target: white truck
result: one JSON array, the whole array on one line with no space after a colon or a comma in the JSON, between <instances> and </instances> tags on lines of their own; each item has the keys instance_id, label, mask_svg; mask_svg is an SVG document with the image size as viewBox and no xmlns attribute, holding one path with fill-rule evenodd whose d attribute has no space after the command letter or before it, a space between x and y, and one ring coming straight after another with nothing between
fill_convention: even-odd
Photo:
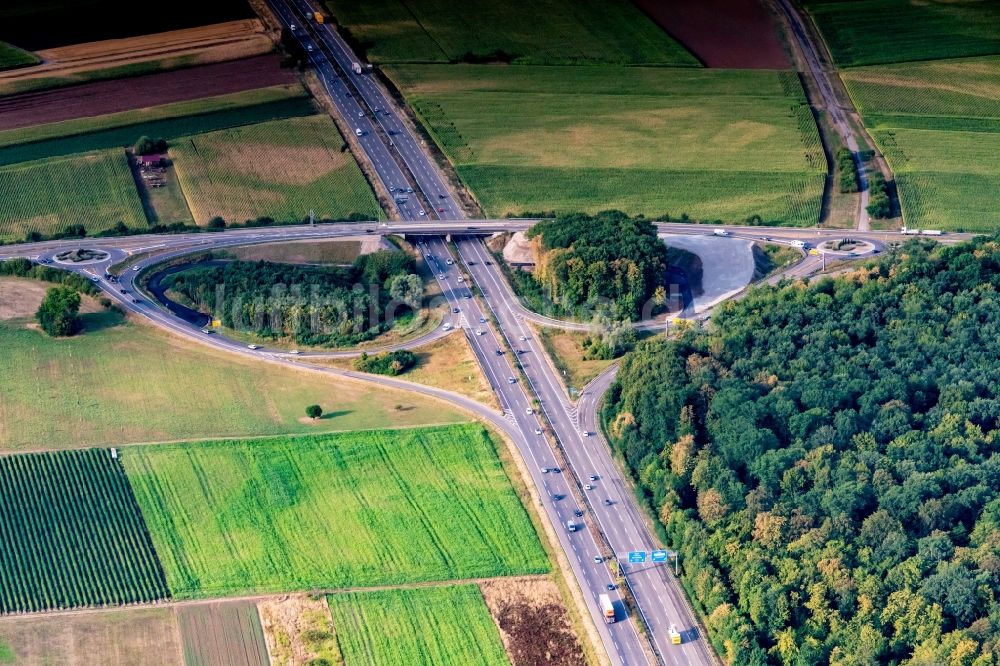
<instances>
[{"instance_id":1,"label":"white truck","mask_svg":"<svg viewBox=\"0 0 1000 666\"><path fill-rule=\"evenodd\" d=\"M605 594L601 594L599 597L599 603L601 607L603 616L607 625L616 622L616 615L614 607L609 597Z\"/></svg>"},{"instance_id":2,"label":"white truck","mask_svg":"<svg viewBox=\"0 0 1000 666\"><path fill-rule=\"evenodd\" d=\"M731 234L726 229L717 228L713 230L713 236L724 237L729 237Z\"/></svg>"},{"instance_id":3,"label":"white truck","mask_svg":"<svg viewBox=\"0 0 1000 666\"><path fill-rule=\"evenodd\" d=\"M356 74L361 74L362 72L362 68L359 62L352 62L352 71Z\"/></svg>"},{"instance_id":4,"label":"white truck","mask_svg":"<svg viewBox=\"0 0 1000 666\"><path fill-rule=\"evenodd\" d=\"M791 246L796 248L805 249L809 247L808 243L800 240L793 240L789 242Z\"/></svg>"}]
</instances>

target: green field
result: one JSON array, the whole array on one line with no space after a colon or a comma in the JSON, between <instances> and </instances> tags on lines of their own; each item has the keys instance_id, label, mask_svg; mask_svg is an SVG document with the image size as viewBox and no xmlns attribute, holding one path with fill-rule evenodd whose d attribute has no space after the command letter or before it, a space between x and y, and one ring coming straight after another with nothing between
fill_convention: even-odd
<instances>
[{"instance_id":1,"label":"green field","mask_svg":"<svg viewBox=\"0 0 1000 666\"><path fill-rule=\"evenodd\" d=\"M331 120L325 115L274 121L182 138L171 143L171 153L176 171L196 222L202 225L217 214L230 222L266 216L283 221L305 219L313 209L318 219L346 219L353 215L369 219L383 219L383 213L371 189Z\"/></svg>"},{"instance_id":2,"label":"green field","mask_svg":"<svg viewBox=\"0 0 1000 666\"><path fill-rule=\"evenodd\" d=\"M388 71L489 216L499 216L527 211L591 212L615 208L634 214L742 221L753 214L777 223L808 225L818 221L826 164L815 123L795 75L780 72L603 67L509 67L457 65L393 66Z\"/></svg>"},{"instance_id":3,"label":"green field","mask_svg":"<svg viewBox=\"0 0 1000 666\"><path fill-rule=\"evenodd\" d=\"M129 448L121 454L166 572L170 590L176 597L194 597L376 585L547 572L547 559L527 515L502 468L490 436L477 424L399 431L363 431L332 435L187 443Z\"/></svg>"},{"instance_id":4,"label":"green field","mask_svg":"<svg viewBox=\"0 0 1000 666\"><path fill-rule=\"evenodd\" d=\"M0 71L32 65L40 62L40 59L32 53L19 48L11 44L0 41Z\"/></svg>"},{"instance_id":5,"label":"green field","mask_svg":"<svg viewBox=\"0 0 1000 666\"><path fill-rule=\"evenodd\" d=\"M438 666L497 665L510 665L496 627L478 587L474 585L453 586L337 594L328 597L339 646L346 666L413 666L417 664L434 664Z\"/></svg>"},{"instance_id":6,"label":"green field","mask_svg":"<svg viewBox=\"0 0 1000 666\"><path fill-rule=\"evenodd\" d=\"M61 230L71 224L83 224L90 233L112 228L119 220L131 228L145 227L147 222L124 151L119 149L26 163L0 168L0 239L23 239L28 231L37 231L46 234Z\"/></svg>"},{"instance_id":7,"label":"green field","mask_svg":"<svg viewBox=\"0 0 1000 666\"><path fill-rule=\"evenodd\" d=\"M191 344L143 325L123 324L117 314L84 314L86 330L74 338L53 339L26 327L27 321L0 321L0 450L60 449L96 445L215 436L266 435L465 421L466 416L436 401L417 396L236 358L232 355ZM300 422L306 405L320 403L329 414L317 423Z\"/></svg>"},{"instance_id":8,"label":"green field","mask_svg":"<svg viewBox=\"0 0 1000 666\"><path fill-rule=\"evenodd\" d=\"M994 231L1000 228L1000 127L1000 56L850 69L842 73L845 83L869 130L896 175L905 222L910 227Z\"/></svg>"},{"instance_id":9,"label":"green field","mask_svg":"<svg viewBox=\"0 0 1000 666\"><path fill-rule=\"evenodd\" d=\"M819 28L837 64L842 67L996 54L1000 53L1000 3L990 0L806 0L804 4Z\"/></svg>"},{"instance_id":10,"label":"green field","mask_svg":"<svg viewBox=\"0 0 1000 666\"><path fill-rule=\"evenodd\" d=\"M0 613L152 601L167 596L166 582L121 465L104 448L79 451L0 457L0 531L4 548L0 549Z\"/></svg>"},{"instance_id":11,"label":"green field","mask_svg":"<svg viewBox=\"0 0 1000 666\"><path fill-rule=\"evenodd\" d=\"M357 40L367 45L368 60L378 63L419 63L460 61L467 57L493 59L499 50L503 59L522 64L583 64L587 63L699 65L695 59L627 0L508 0L504 2L473 0L462 3L460 8L448 0L327 0L327 4L338 23L346 27Z\"/></svg>"},{"instance_id":12,"label":"green field","mask_svg":"<svg viewBox=\"0 0 1000 666\"><path fill-rule=\"evenodd\" d=\"M132 145L140 135L170 138L285 118L315 114L315 108L302 87L296 85L275 87L88 118L78 119L0 132L0 165L10 164L94 150Z\"/></svg>"}]
</instances>

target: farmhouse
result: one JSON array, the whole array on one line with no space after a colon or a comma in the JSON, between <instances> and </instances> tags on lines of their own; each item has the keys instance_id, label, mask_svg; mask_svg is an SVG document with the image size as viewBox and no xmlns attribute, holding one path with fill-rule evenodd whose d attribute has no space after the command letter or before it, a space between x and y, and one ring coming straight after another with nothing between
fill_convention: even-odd
<instances>
[{"instance_id":1,"label":"farmhouse","mask_svg":"<svg viewBox=\"0 0 1000 666\"><path fill-rule=\"evenodd\" d=\"M143 155L137 156L138 164L142 167L152 167L163 166L166 161L163 154L155 153L157 154Z\"/></svg>"}]
</instances>

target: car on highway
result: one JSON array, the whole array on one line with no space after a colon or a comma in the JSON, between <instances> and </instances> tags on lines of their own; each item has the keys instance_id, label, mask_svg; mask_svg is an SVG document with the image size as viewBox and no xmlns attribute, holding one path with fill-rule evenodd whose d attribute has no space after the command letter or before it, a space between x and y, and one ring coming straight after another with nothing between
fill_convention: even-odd
<instances>
[{"instance_id":1,"label":"car on highway","mask_svg":"<svg viewBox=\"0 0 1000 666\"><path fill-rule=\"evenodd\" d=\"M314 47L311 45L307 45L307 50L308 52L312 52L314 51Z\"/></svg>"},{"instance_id":2,"label":"car on highway","mask_svg":"<svg viewBox=\"0 0 1000 666\"><path fill-rule=\"evenodd\" d=\"M446 264L448 265L452 265L454 264L453 260L449 258L449 259L446 260Z\"/></svg>"},{"instance_id":3,"label":"car on highway","mask_svg":"<svg viewBox=\"0 0 1000 666\"><path fill-rule=\"evenodd\" d=\"M598 475L590 475L589 480L595 482L599 480L599 479Z\"/></svg>"},{"instance_id":4,"label":"car on highway","mask_svg":"<svg viewBox=\"0 0 1000 666\"><path fill-rule=\"evenodd\" d=\"M207 334L211 334L215 332L210 328L204 328L203 330L202 328L202 333Z\"/></svg>"},{"instance_id":5,"label":"car on highway","mask_svg":"<svg viewBox=\"0 0 1000 666\"><path fill-rule=\"evenodd\" d=\"M140 302L138 298L133 297L131 300L132 303L139 304Z\"/></svg>"},{"instance_id":6,"label":"car on highway","mask_svg":"<svg viewBox=\"0 0 1000 666\"><path fill-rule=\"evenodd\" d=\"M255 344L248 344L247 347L250 350L255 350L259 349L259 346Z\"/></svg>"},{"instance_id":7,"label":"car on highway","mask_svg":"<svg viewBox=\"0 0 1000 666\"><path fill-rule=\"evenodd\" d=\"M99 277L95 275L96 276L91 276L90 279L91 281L96 283L99 282L100 278Z\"/></svg>"},{"instance_id":8,"label":"car on highway","mask_svg":"<svg viewBox=\"0 0 1000 666\"><path fill-rule=\"evenodd\" d=\"M532 408L531 407L527 407L529 408L526 408L526 414L528 415L532 415L534 412Z\"/></svg>"},{"instance_id":9,"label":"car on highway","mask_svg":"<svg viewBox=\"0 0 1000 666\"><path fill-rule=\"evenodd\" d=\"M140 269L141 268L137 265L135 266L133 266L132 270L135 271L139 271Z\"/></svg>"},{"instance_id":10,"label":"car on highway","mask_svg":"<svg viewBox=\"0 0 1000 666\"><path fill-rule=\"evenodd\" d=\"M584 429L581 433L583 437L589 437L590 435L589 431L585 430Z\"/></svg>"},{"instance_id":11,"label":"car on highway","mask_svg":"<svg viewBox=\"0 0 1000 666\"><path fill-rule=\"evenodd\" d=\"M358 113L358 117L360 118L364 118L364 113L363 111L359 111Z\"/></svg>"},{"instance_id":12,"label":"car on highway","mask_svg":"<svg viewBox=\"0 0 1000 666\"><path fill-rule=\"evenodd\" d=\"M537 435L541 435L542 433L542 432L541 428L537 428L536 426L535 430L535 434Z\"/></svg>"},{"instance_id":13,"label":"car on highway","mask_svg":"<svg viewBox=\"0 0 1000 666\"><path fill-rule=\"evenodd\" d=\"M479 336L485 335L485 331L482 329L477 329L476 334Z\"/></svg>"},{"instance_id":14,"label":"car on highway","mask_svg":"<svg viewBox=\"0 0 1000 666\"><path fill-rule=\"evenodd\" d=\"M288 352L291 355L298 355L301 353L300 351L296 349L293 349Z\"/></svg>"},{"instance_id":15,"label":"car on highway","mask_svg":"<svg viewBox=\"0 0 1000 666\"><path fill-rule=\"evenodd\" d=\"M290 23L290 30L294 32L297 28L296 24L292 23L291 25Z\"/></svg>"},{"instance_id":16,"label":"car on highway","mask_svg":"<svg viewBox=\"0 0 1000 666\"><path fill-rule=\"evenodd\" d=\"M440 212L444 212L446 210L442 207L440 207L436 210L440 213Z\"/></svg>"},{"instance_id":17,"label":"car on highway","mask_svg":"<svg viewBox=\"0 0 1000 666\"><path fill-rule=\"evenodd\" d=\"M609 583L605 586L608 591L613 591L616 589L616 585L613 583Z\"/></svg>"},{"instance_id":18,"label":"car on highway","mask_svg":"<svg viewBox=\"0 0 1000 666\"><path fill-rule=\"evenodd\" d=\"M565 496L561 494L554 494L553 496L553 500L556 501L561 501Z\"/></svg>"},{"instance_id":19,"label":"car on highway","mask_svg":"<svg viewBox=\"0 0 1000 666\"><path fill-rule=\"evenodd\" d=\"M439 199L445 199L447 198L445 194L441 193L439 193L438 196Z\"/></svg>"},{"instance_id":20,"label":"car on highway","mask_svg":"<svg viewBox=\"0 0 1000 666\"><path fill-rule=\"evenodd\" d=\"M122 288L119 290L121 294L126 294L128 293L127 289L123 288Z\"/></svg>"},{"instance_id":21,"label":"car on highway","mask_svg":"<svg viewBox=\"0 0 1000 666\"><path fill-rule=\"evenodd\" d=\"M606 498L603 502L604 505L607 506L611 506L615 503L609 498Z\"/></svg>"},{"instance_id":22,"label":"car on highway","mask_svg":"<svg viewBox=\"0 0 1000 666\"><path fill-rule=\"evenodd\" d=\"M550 472L550 469L546 467L542 468L540 468L540 470L542 474L546 474Z\"/></svg>"},{"instance_id":23,"label":"car on highway","mask_svg":"<svg viewBox=\"0 0 1000 666\"><path fill-rule=\"evenodd\" d=\"M508 381L509 384L514 384L516 383L516 379L513 377L509 377L507 381Z\"/></svg>"},{"instance_id":24,"label":"car on highway","mask_svg":"<svg viewBox=\"0 0 1000 666\"><path fill-rule=\"evenodd\" d=\"M426 216L426 212L424 210L420 210L418 214L420 215L418 216Z\"/></svg>"},{"instance_id":25,"label":"car on highway","mask_svg":"<svg viewBox=\"0 0 1000 666\"><path fill-rule=\"evenodd\" d=\"M600 556L594 556L593 560L595 564L600 564L603 562L603 558Z\"/></svg>"},{"instance_id":26,"label":"car on highway","mask_svg":"<svg viewBox=\"0 0 1000 666\"><path fill-rule=\"evenodd\" d=\"M520 342L521 341L526 341L527 339L527 337L523 335L519 337Z\"/></svg>"},{"instance_id":27,"label":"car on highway","mask_svg":"<svg viewBox=\"0 0 1000 666\"><path fill-rule=\"evenodd\" d=\"M457 280L459 283L463 283L464 281L464 277L460 276L457 279Z\"/></svg>"},{"instance_id":28,"label":"car on highway","mask_svg":"<svg viewBox=\"0 0 1000 666\"><path fill-rule=\"evenodd\" d=\"M445 280L447 279L445 275L446 274L439 274L438 277L439 280Z\"/></svg>"},{"instance_id":29,"label":"car on highway","mask_svg":"<svg viewBox=\"0 0 1000 666\"><path fill-rule=\"evenodd\" d=\"M472 296L471 293L467 292L464 296L465 299L467 300L471 300Z\"/></svg>"},{"instance_id":30,"label":"car on highway","mask_svg":"<svg viewBox=\"0 0 1000 666\"><path fill-rule=\"evenodd\" d=\"M414 191L412 187L407 187L406 190L406 192L410 194L414 193Z\"/></svg>"},{"instance_id":31,"label":"car on highway","mask_svg":"<svg viewBox=\"0 0 1000 666\"><path fill-rule=\"evenodd\" d=\"M456 314L460 312L460 308L454 307L452 310L452 312Z\"/></svg>"},{"instance_id":32,"label":"car on highway","mask_svg":"<svg viewBox=\"0 0 1000 666\"><path fill-rule=\"evenodd\" d=\"M594 489L594 486L590 484L586 484L585 486L584 484L584 489L589 491Z\"/></svg>"},{"instance_id":33,"label":"car on highway","mask_svg":"<svg viewBox=\"0 0 1000 666\"><path fill-rule=\"evenodd\" d=\"M585 513L580 509L579 508L574 510L574 515L577 517L582 517Z\"/></svg>"},{"instance_id":34,"label":"car on highway","mask_svg":"<svg viewBox=\"0 0 1000 666\"><path fill-rule=\"evenodd\" d=\"M480 323L486 323L487 321L487 319L485 317L481 316L480 319Z\"/></svg>"}]
</instances>

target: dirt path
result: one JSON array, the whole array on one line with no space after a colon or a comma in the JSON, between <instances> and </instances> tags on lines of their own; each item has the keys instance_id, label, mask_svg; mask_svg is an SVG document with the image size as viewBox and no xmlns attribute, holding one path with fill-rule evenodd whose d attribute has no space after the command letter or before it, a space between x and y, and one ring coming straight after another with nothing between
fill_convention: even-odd
<instances>
[{"instance_id":1,"label":"dirt path","mask_svg":"<svg viewBox=\"0 0 1000 666\"><path fill-rule=\"evenodd\" d=\"M84 84L51 90L0 97L0 130L13 129L39 124L107 114L211 96L222 95L269 86L294 83L296 79L294 72L279 67L280 56L269 54L249 58L115 80Z\"/></svg>"}]
</instances>

